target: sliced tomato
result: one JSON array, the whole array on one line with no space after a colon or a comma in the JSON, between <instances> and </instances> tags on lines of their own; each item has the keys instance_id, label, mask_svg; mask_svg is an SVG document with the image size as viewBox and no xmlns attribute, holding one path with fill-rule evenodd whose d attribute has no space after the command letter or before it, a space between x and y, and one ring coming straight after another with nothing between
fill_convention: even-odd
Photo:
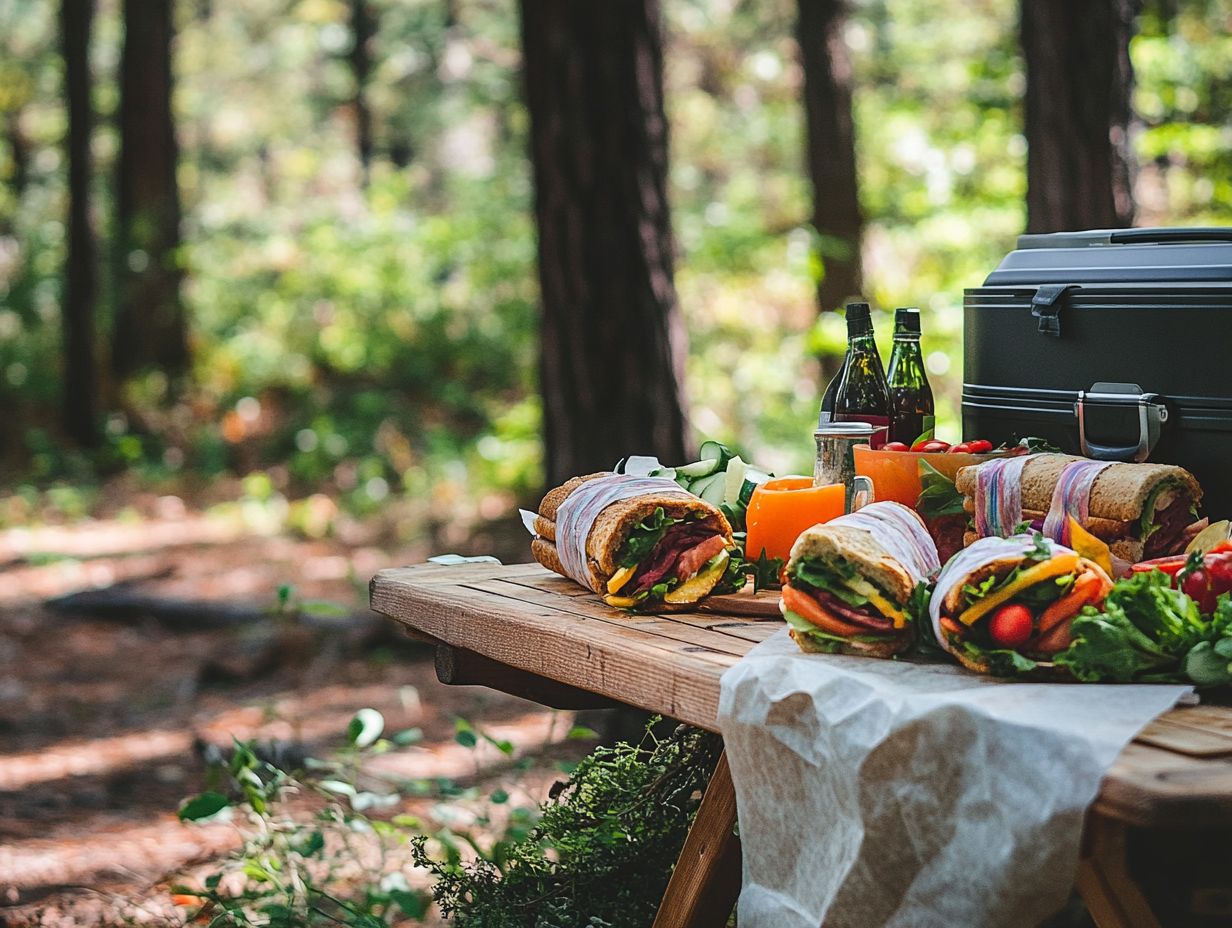
<instances>
[{"instance_id":1,"label":"sliced tomato","mask_svg":"<svg viewBox=\"0 0 1232 928\"><path fill-rule=\"evenodd\" d=\"M1131 565L1130 570L1135 573L1159 570L1173 577L1185 566L1186 560L1185 556L1168 556L1140 562Z\"/></svg>"},{"instance_id":2,"label":"sliced tomato","mask_svg":"<svg viewBox=\"0 0 1232 928\"><path fill-rule=\"evenodd\" d=\"M848 637L869 633L867 629L839 620L821 606L817 601L807 594L788 585L782 588L782 600L785 607L823 630L833 634Z\"/></svg>"},{"instance_id":3,"label":"sliced tomato","mask_svg":"<svg viewBox=\"0 0 1232 928\"><path fill-rule=\"evenodd\" d=\"M1046 638L1058 625L1074 618L1086 605L1096 603L1103 592L1104 580L1097 572L1089 570L1077 577L1070 591L1048 606L1041 614L1038 621L1039 634Z\"/></svg>"},{"instance_id":4,"label":"sliced tomato","mask_svg":"<svg viewBox=\"0 0 1232 928\"><path fill-rule=\"evenodd\" d=\"M723 536L715 535L686 550L680 555L675 568L675 575L682 580L692 576L708 561L726 548L727 542Z\"/></svg>"}]
</instances>

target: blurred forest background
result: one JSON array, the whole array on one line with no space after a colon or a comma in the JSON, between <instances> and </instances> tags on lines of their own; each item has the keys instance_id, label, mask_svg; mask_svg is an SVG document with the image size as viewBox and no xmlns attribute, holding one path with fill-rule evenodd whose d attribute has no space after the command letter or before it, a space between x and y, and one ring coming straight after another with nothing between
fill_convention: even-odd
<instances>
[{"instance_id":1,"label":"blurred forest background","mask_svg":"<svg viewBox=\"0 0 1232 928\"><path fill-rule=\"evenodd\" d=\"M887 343L893 307L918 304L943 437L957 438L962 288L979 284L1023 232L1133 225L1232 225L1232 3L1214 0L613 0L0 0L0 924L184 924L213 875L227 858L241 906L283 906L273 863L331 854L347 902L297 924L433 923L422 873L407 884L406 834L429 834L449 852L500 858L526 832L551 784L595 744L595 732L540 707L478 687L440 685L431 656L363 607L373 572L446 551L530 560L516 505L536 503L543 485L648 451L676 464L714 437L776 473L809 472L819 395L844 346L843 301L863 293ZM288 765L314 757L352 777L250 818L189 828L175 818L183 798L206 788L220 758L263 770L245 745L259 741ZM353 854L351 842L364 828L369 850L399 835L399 854Z\"/></svg>"},{"instance_id":2,"label":"blurred forest background","mask_svg":"<svg viewBox=\"0 0 1232 928\"><path fill-rule=\"evenodd\" d=\"M0 526L124 511L134 487L212 504L248 501L274 520L308 534L329 532L337 519L379 514L404 540L448 522L500 517L543 486L534 184L517 4L486 0L188 0L181 2L0 0L0 462L3 468ZM676 294L688 337L683 387L691 441L718 437L779 472L806 469L821 369L842 349L843 322L830 311L857 287L878 307L922 306L928 371L941 398L941 428L955 438L962 287L979 284L1027 226L1030 27L1010 0L933 3L906 0L800 3L816 37L809 88L791 0L666 0L661 64L670 153L666 175ZM1038 3L1037 33L1068 27L1085 62L1040 61L1039 86L1066 67L1105 70L1131 95L1123 112L1093 85L1084 106L1122 131L1125 173L1113 215L1070 211L1076 225L1232 223L1232 11L1225 0L1159 0L1119 28L1089 15L1085 32L1064 20L1064 3ZM1038 130L1076 158L1086 144L1061 124ZM854 145L859 190L845 182L843 151ZM1128 3L1094 5L1125 21ZM861 261L843 270L853 234ZM1045 182L1063 185L1064 158Z\"/></svg>"}]
</instances>

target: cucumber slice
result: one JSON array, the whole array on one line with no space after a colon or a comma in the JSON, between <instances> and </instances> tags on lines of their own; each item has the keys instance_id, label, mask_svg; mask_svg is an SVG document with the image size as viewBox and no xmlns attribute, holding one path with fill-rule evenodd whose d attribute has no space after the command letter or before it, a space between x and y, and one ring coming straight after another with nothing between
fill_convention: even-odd
<instances>
[{"instance_id":1,"label":"cucumber slice","mask_svg":"<svg viewBox=\"0 0 1232 928\"><path fill-rule=\"evenodd\" d=\"M725 446L718 441L707 440L702 443L699 449L699 458L706 460L715 460L720 462L724 462L733 456L731 451ZM717 466L721 467L722 463Z\"/></svg>"},{"instance_id":2,"label":"cucumber slice","mask_svg":"<svg viewBox=\"0 0 1232 928\"><path fill-rule=\"evenodd\" d=\"M725 489L726 473L717 473L701 479L690 487L689 491L716 506L720 505L723 501Z\"/></svg>"},{"instance_id":3,"label":"cucumber slice","mask_svg":"<svg viewBox=\"0 0 1232 928\"><path fill-rule=\"evenodd\" d=\"M767 482L772 479L772 475L751 466L745 468L743 485L739 495L739 502L747 506L756 487Z\"/></svg>"},{"instance_id":4,"label":"cucumber slice","mask_svg":"<svg viewBox=\"0 0 1232 928\"><path fill-rule=\"evenodd\" d=\"M717 472L720 467L720 460L717 458L708 459L704 458L697 462L684 465L675 469L677 474L692 478L700 478L708 476Z\"/></svg>"},{"instance_id":5,"label":"cucumber slice","mask_svg":"<svg viewBox=\"0 0 1232 928\"><path fill-rule=\"evenodd\" d=\"M737 455L730 460L725 471L725 482L723 503L735 504L739 499L748 465Z\"/></svg>"}]
</instances>

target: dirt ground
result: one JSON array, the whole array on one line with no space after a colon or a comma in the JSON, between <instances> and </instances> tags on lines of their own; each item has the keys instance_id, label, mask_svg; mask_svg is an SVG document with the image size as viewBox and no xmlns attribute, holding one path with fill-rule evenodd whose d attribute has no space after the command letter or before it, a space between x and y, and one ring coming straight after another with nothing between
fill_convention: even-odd
<instances>
[{"instance_id":1,"label":"dirt ground","mask_svg":"<svg viewBox=\"0 0 1232 928\"><path fill-rule=\"evenodd\" d=\"M430 548L382 544L381 539L315 540L255 532L248 525L169 506L147 518L93 521L76 526L0 532L0 925L182 924L186 914L171 903L170 884L199 877L240 842L236 824L182 825L174 814L182 800L204 788L205 759L212 745L225 750L233 738L258 737L304 755L321 757L343 742L347 723L362 706L381 710L390 732L419 726L424 740L380 758L383 766L407 778L467 778L473 782L499 782L509 769L500 752L477 753L455 742L455 719L461 717L534 756L579 756L589 745L563 741L573 719L480 687L447 687L435 681L431 652L365 609L367 579L381 567L423 561ZM291 605L318 598L349 606L354 614L307 623L264 615L287 583ZM519 528L502 526L452 550L462 553L495 553L508 563L530 559ZM528 788L545 792L554 777L549 766L525 779Z\"/></svg>"}]
</instances>

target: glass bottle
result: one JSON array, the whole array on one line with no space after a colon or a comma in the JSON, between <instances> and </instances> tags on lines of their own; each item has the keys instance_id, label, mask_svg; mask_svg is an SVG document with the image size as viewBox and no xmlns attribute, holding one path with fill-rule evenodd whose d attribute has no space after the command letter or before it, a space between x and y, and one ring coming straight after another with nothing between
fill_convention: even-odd
<instances>
[{"instance_id":1,"label":"glass bottle","mask_svg":"<svg viewBox=\"0 0 1232 928\"><path fill-rule=\"evenodd\" d=\"M847 317L849 359L846 363L835 397L833 421L864 421L876 426L889 426L889 395L887 379L874 339L871 316L866 312ZM883 429L874 436L870 443L873 448L878 448L887 441L887 430Z\"/></svg>"},{"instance_id":2,"label":"glass bottle","mask_svg":"<svg viewBox=\"0 0 1232 928\"><path fill-rule=\"evenodd\" d=\"M888 375L890 415L889 440L911 444L934 427L934 399L925 371L920 345L920 316L918 308L900 308L896 310L893 343Z\"/></svg>"},{"instance_id":3,"label":"glass bottle","mask_svg":"<svg viewBox=\"0 0 1232 928\"><path fill-rule=\"evenodd\" d=\"M850 340L838 371L830 381L823 395L819 415L819 427L823 427L833 420L833 414L835 401L842 378L850 362L851 356ZM871 319L869 303L864 302L853 302L846 305L845 317L848 322L849 332L852 319Z\"/></svg>"}]
</instances>

